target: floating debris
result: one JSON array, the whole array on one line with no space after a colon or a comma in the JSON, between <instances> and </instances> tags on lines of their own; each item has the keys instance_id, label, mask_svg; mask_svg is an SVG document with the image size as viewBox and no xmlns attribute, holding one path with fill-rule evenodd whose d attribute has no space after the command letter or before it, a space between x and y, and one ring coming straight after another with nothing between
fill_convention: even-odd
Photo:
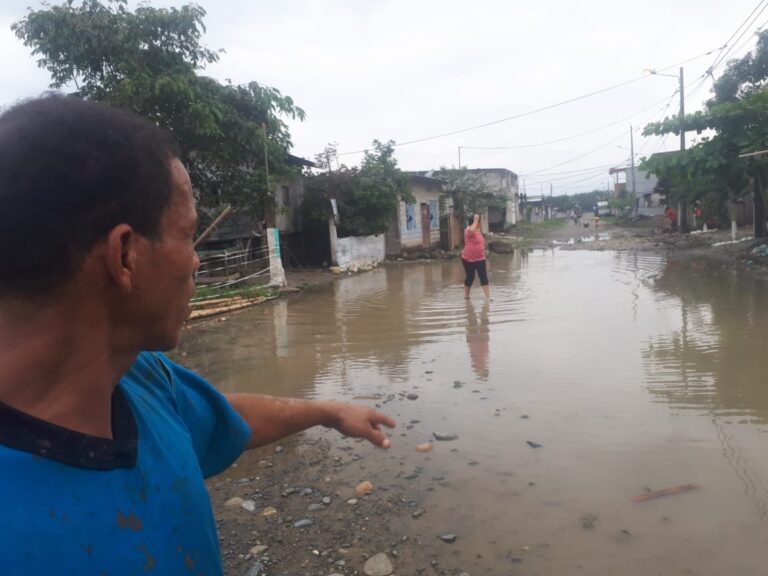
<instances>
[{"instance_id":1,"label":"floating debris","mask_svg":"<svg viewBox=\"0 0 768 576\"><path fill-rule=\"evenodd\" d=\"M633 497L632 500L636 502L642 502L664 496L673 495L701 488L699 484L692 483L690 484L686 484L664 489L647 492Z\"/></svg>"},{"instance_id":2,"label":"floating debris","mask_svg":"<svg viewBox=\"0 0 768 576\"><path fill-rule=\"evenodd\" d=\"M374 491L374 485L369 481L364 481L356 486L355 491L356 496L360 497L369 494Z\"/></svg>"}]
</instances>

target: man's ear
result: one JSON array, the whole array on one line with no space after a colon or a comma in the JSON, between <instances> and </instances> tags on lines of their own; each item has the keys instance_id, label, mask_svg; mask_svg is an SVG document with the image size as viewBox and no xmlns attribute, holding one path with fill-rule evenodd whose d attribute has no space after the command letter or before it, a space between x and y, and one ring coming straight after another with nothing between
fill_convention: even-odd
<instances>
[{"instance_id":1,"label":"man's ear","mask_svg":"<svg viewBox=\"0 0 768 576\"><path fill-rule=\"evenodd\" d=\"M139 237L129 224L119 224L110 231L106 239L104 256L108 272L112 279L122 292L129 293L136 288L136 270L139 260L137 250Z\"/></svg>"}]
</instances>

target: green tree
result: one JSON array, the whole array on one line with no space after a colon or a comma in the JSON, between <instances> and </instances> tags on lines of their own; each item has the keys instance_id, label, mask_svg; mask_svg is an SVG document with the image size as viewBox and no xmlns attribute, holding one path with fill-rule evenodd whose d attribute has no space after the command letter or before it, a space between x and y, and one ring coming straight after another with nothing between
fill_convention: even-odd
<instances>
[{"instance_id":1,"label":"green tree","mask_svg":"<svg viewBox=\"0 0 768 576\"><path fill-rule=\"evenodd\" d=\"M199 74L206 65L217 61L220 54L201 45L206 10L195 5L164 9L141 5L131 12L125 0L83 0L78 4L69 0L63 4L30 11L11 28L38 59L38 65L51 73L53 89L75 88L74 95L126 108L147 117L174 133L181 145L183 158L201 203L209 206L225 203L262 215L274 191L268 187L266 166L275 178L292 176L295 170L285 163L291 142L286 119L304 119L304 111L278 90L252 82L241 85L220 82Z\"/></svg>"},{"instance_id":2,"label":"green tree","mask_svg":"<svg viewBox=\"0 0 768 576\"><path fill-rule=\"evenodd\" d=\"M305 180L305 195L302 206L302 215L310 227L324 227L330 214L330 199L336 200L339 217L337 232L340 237L373 235L386 232L393 219L400 201L413 202L407 174L400 170L394 157L394 142L382 142L374 139L372 149L367 151L359 168L342 166L338 169L310 175ZM331 151L333 146L329 145L317 158L326 157L325 166L334 160Z\"/></svg>"},{"instance_id":3,"label":"green tree","mask_svg":"<svg viewBox=\"0 0 768 576\"><path fill-rule=\"evenodd\" d=\"M765 89L768 82L768 30L759 34L755 51L739 59L730 61L723 75L715 82L713 98L707 102L705 110L679 118L668 119L646 126L644 134L663 134L694 130L699 133L712 130L715 135L706 138L674 159L652 157L643 163L647 169L667 179L670 184L669 192L672 199L688 200L710 195L718 189L722 204L744 193L748 179L752 181L754 188L755 218L755 237L766 236L765 221L765 190L768 179L768 161L763 158L739 159L740 154L765 149L768 145L768 93Z\"/></svg>"},{"instance_id":4,"label":"green tree","mask_svg":"<svg viewBox=\"0 0 768 576\"><path fill-rule=\"evenodd\" d=\"M443 202L451 201L459 216L462 221L467 221L469 215L483 212L489 207L505 208L506 204L506 199L502 192L491 187L481 175L464 168L443 168L433 174L434 178L442 182L443 190L441 197Z\"/></svg>"}]
</instances>

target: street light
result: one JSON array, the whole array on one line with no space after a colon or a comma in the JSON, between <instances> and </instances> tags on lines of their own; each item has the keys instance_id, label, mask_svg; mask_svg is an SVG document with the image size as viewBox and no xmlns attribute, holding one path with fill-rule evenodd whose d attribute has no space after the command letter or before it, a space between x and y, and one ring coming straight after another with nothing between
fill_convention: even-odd
<instances>
[{"instance_id":1,"label":"street light","mask_svg":"<svg viewBox=\"0 0 768 576\"><path fill-rule=\"evenodd\" d=\"M684 80L684 70L681 66L679 70L679 75L666 74L657 72L655 69L646 69L646 71L652 75L671 77L679 79L680 106L679 110L680 130L680 151L684 151L686 147L685 138L685 131L683 125L683 119L685 115ZM687 207L685 202L680 202L678 208L678 224L681 231L687 229Z\"/></svg>"}]
</instances>

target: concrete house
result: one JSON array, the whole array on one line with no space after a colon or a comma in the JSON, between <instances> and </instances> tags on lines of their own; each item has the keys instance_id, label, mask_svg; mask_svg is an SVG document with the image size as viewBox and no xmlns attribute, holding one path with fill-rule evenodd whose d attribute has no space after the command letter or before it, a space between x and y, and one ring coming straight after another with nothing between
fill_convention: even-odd
<instances>
[{"instance_id":1,"label":"concrete house","mask_svg":"<svg viewBox=\"0 0 768 576\"><path fill-rule=\"evenodd\" d=\"M431 177L418 174L412 172L409 176L411 190L414 200L411 204L401 200L392 219L392 222L385 236L386 255L396 255L408 250L436 248L440 243L440 197L442 189L442 185L440 181Z\"/></svg>"},{"instance_id":2,"label":"concrete house","mask_svg":"<svg viewBox=\"0 0 768 576\"><path fill-rule=\"evenodd\" d=\"M517 174L505 168L480 168L476 169L468 169L468 172L480 176L491 191L502 194L506 205L502 208L488 208L488 223L490 231L502 232L508 227L516 224L520 216L518 212L519 202L519 190Z\"/></svg>"},{"instance_id":3,"label":"concrete house","mask_svg":"<svg viewBox=\"0 0 768 576\"><path fill-rule=\"evenodd\" d=\"M273 201L264 207L265 217L261 221L248 211L233 211L206 240L201 246L201 251L226 251L250 254L263 248L263 232L266 227L275 227L280 231L281 241L284 245L284 259L289 258L291 253L300 251L302 226L299 209L304 195L304 180L300 175L293 179L272 184L274 194ZM299 167L315 167L315 163L289 154L285 160L288 165Z\"/></svg>"},{"instance_id":4,"label":"concrete house","mask_svg":"<svg viewBox=\"0 0 768 576\"><path fill-rule=\"evenodd\" d=\"M638 213L650 216L663 213L665 197L657 191L658 180L655 175L641 170L637 167L610 168L609 173L615 177L613 197L617 197L624 191L631 195L634 188L636 196Z\"/></svg>"}]
</instances>

